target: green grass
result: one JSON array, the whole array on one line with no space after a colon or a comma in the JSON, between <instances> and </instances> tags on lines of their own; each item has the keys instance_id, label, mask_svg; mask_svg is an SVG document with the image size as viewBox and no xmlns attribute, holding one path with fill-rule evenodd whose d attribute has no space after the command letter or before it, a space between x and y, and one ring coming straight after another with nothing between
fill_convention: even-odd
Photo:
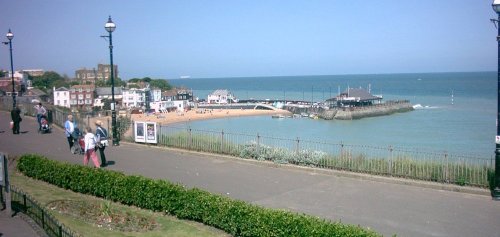
<instances>
[{"instance_id":1,"label":"green grass","mask_svg":"<svg viewBox=\"0 0 500 237\"><path fill-rule=\"evenodd\" d=\"M230 236L227 234L214 228L206 226L197 222L181 220L174 217L151 211L145 210L116 203L111 203L112 207L129 213L154 219L159 224L158 228L152 231L142 232L127 232L113 231L104 229L80 219L75 218L65 214L61 214L53 210L48 210L54 217L70 229L84 236L110 236L114 237L135 236L145 237L166 236L179 236L183 237L196 236ZM14 171L11 175L11 182L14 186L33 197L45 208L47 204L60 200L69 200L85 202L96 202L105 205L109 204L109 201L91 196L77 193L54 186L41 181L35 180L22 175Z\"/></svg>"}]
</instances>

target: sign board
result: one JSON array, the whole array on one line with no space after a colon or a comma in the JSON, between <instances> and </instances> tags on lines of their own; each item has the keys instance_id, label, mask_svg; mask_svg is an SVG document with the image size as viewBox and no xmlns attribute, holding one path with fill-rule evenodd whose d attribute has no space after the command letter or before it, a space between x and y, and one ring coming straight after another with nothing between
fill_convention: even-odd
<instances>
[{"instance_id":1,"label":"sign board","mask_svg":"<svg viewBox=\"0 0 500 237\"><path fill-rule=\"evenodd\" d=\"M136 121L134 126L135 128L135 142L148 143L152 143L157 144L157 126L156 122L144 122Z\"/></svg>"},{"instance_id":2,"label":"sign board","mask_svg":"<svg viewBox=\"0 0 500 237\"><path fill-rule=\"evenodd\" d=\"M496 136L496 144L500 144L500 136Z\"/></svg>"}]
</instances>

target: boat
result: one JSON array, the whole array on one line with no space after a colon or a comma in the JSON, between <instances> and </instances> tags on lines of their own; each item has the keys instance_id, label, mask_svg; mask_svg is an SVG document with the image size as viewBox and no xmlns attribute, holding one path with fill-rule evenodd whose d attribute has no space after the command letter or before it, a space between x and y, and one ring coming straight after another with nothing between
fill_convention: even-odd
<instances>
[{"instance_id":1,"label":"boat","mask_svg":"<svg viewBox=\"0 0 500 237\"><path fill-rule=\"evenodd\" d=\"M188 79L191 77L189 76L180 76L180 79Z\"/></svg>"},{"instance_id":2,"label":"boat","mask_svg":"<svg viewBox=\"0 0 500 237\"><path fill-rule=\"evenodd\" d=\"M283 115L272 115L272 118L283 119L286 117Z\"/></svg>"}]
</instances>

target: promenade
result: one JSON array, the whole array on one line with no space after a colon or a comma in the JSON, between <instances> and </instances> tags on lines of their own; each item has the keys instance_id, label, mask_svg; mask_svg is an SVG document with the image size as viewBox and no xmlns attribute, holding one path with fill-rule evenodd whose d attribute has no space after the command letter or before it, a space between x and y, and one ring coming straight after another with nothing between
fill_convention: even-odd
<instances>
[{"instance_id":1,"label":"promenade","mask_svg":"<svg viewBox=\"0 0 500 237\"><path fill-rule=\"evenodd\" d=\"M410 185L376 181L368 176L361 176L357 178L327 174L310 169L301 169L285 167L268 163L262 163L223 156L147 146L122 142L120 146L106 148L107 159L111 163L106 169L119 170L129 174L138 174L157 179L164 179L190 187L198 187L205 190L267 207L285 209L309 214L332 220L372 229L386 236L396 235L401 236L475 236L500 237L500 201L492 201L491 196L439 190ZM2 111L0 115L0 150L11 156L18 156L25 153L37 153L56 160L79 164L83 163L83 156L70 154L67 142L62 130L54 126L52 134L38 134L36 121L29 117L23 117L20 135L13 135L8 126L10 115ZM0 234L6 226L0 224ZM18 225L12 228L26 228L26 226Z\"/></svg>"}]
</instances>

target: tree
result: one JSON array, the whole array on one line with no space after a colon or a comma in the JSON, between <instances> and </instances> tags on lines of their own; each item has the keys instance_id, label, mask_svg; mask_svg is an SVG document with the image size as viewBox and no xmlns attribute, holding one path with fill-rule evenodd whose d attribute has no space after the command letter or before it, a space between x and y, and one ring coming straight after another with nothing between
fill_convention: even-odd
<instances>
[{"instance_id":1,"label":"tree","mask_svg":"<svg viewBox=\"0 0 500 237\"><path fill-rule=\"evenodd\" d=\"M65 81L63 77L61 77L58 73L51 71L47 71L49 72L45 72L42 76L37 76L33 77L33 81L32 85L37 88L41 89L52 88L57 83L65 83Z\"/></svg>"},{"instance_id":2,"label":"tree","mask_svg":"<svg viewBox=\"0 0 500 237\"><path fill-rule=\"evenodd\" d=\"M0 71L0 77L5 77L6 74L5 71L1 70Z\"/></svg>"},{"instance_id":3,"label":"tree","mask_svg":"<svg viewBox=\"0 0 500 237\"><path fill-rule=\"evenodd\" d=\"M150 82L150 86L158 88L162 90L169 90L173 87L164 79L155 79Z\"/></svg>"}]
</instances>

